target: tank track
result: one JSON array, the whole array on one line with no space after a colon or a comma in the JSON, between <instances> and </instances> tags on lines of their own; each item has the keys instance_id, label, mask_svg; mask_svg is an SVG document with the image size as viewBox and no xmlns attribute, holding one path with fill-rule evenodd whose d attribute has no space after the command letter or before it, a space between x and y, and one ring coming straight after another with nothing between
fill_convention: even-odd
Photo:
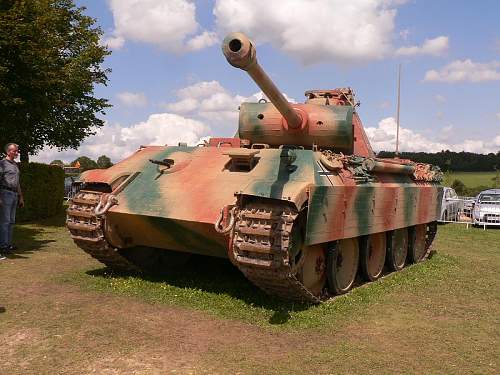
<instances>
[{"instance_id":1,"label":"tank track","mask_svg":"<svg viewBox=\"0 0 500 375\"><path fill-rule=\"evenodd\" d=\"M290 262L289 247L292 229L299 212L285 203L255 203L248 204L239 210L233 233L232 248L233 256L231 260L250 281L268 294L277 296L284 299L302 302L319 303L329 295L316 296L305 287L299 279ZM428 223L426 237L426 252L424 259L428 258L432 249L432 244L437 232L437 223Z\"/></svg>"},{"instance_id":2,"label":"tank track","mask_svg":"<svg viewBox=\"0 0 500 375\"><path fill-rule=\"evenodd\" d=\"M80 190L70 201L67 213L67 219L66 224L76 245L97 260L113 270L121 272L137 272L140 270L119 253L118 249L113 248L108 242L104 235L104 218L95 215L94 210L100 199L102 192L86 190Z\"/></svg>"},{"instance_id":3,"label":"tank track","mask_svg":"<svg viewBox=\"0 0 500 375\"><path fill-rule=\"evenodd\" d=\"M298 212L285 203L269 203L250 203L243 207L238 212L233 234L232 261L251 282L267 293L284 299L302 302L318 303L322 300L310 292L299 279L291 264L289 250L291 239L291 233L295 220L298 216Z\"/></svg>"}]
</instances>

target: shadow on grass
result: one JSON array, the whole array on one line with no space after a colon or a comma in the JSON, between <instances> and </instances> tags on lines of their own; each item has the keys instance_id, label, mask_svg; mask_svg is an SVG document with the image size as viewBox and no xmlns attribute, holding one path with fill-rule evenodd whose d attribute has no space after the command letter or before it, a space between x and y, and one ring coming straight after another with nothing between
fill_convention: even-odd
<instances>
[{"instance_id":1,"label":"shadow on grass","mask_svg":"<svg viewBox=\"0 0 500 375\"><path fill-rule=\"evenodd\" d=\"M13 251L12 250L12 254L8 254L8 259L25 259L28 257L24 255L26 255L42 249L51 243L56 242L56 240L48 239L40 239L39 236L42 231L33 227L27 226L21 225L23 226L16 226L14 230L14 241L17 246L17 250Z\"/></svg>"},{"instance_id":2,"label":"shadow on grass","mask_svg":"<svg viewBox=\"0 0 500 375\"><path fill-rule=\"evenodd\" d=\"M250 306L263 308L273 313L268 322L272 324L283 324L290 320L290 311L302 311L310 308L311 304L292 302L282 300L277 297L267 295L256 286L249 282L238 269L231 264L229 260L218 258L197 255L193 255L189 262L175 270L171 270L162 274L151 275L143 274L118 274L107 268L92 270L85 272L89 275L106 279L135 277L145 281L161 284L166 283L172 286L184 289L201 290L208 293L227 295L241 301Z\"/></svg>"}]
</instances>

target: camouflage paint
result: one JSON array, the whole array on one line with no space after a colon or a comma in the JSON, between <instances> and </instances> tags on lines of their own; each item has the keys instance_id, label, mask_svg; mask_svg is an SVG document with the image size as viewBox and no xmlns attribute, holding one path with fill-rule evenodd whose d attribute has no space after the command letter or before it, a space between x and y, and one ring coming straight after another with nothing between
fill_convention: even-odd
<instances>
[{"instance_id":1,"label":"camouflage paint","mask_svg":"<svg viewBox=\"0 0 500 375\"><path fill-rule=\"evenodd\" d=\"M224 257L232 250L233 226L229 237L217 232L214 227L222 208L235 207L252 198L264 206L269 202L286 201L273 207L295 206L298 210L307 209L305 245L319 245L304 268L312 270L308 273L313 279L324 244L341 239L357 237L436 221L439 217L442 190L436 182L427 182L410 174L412 167L406 161L360 159L367 165L371 163L374 167L359 174L355 166L343 164L330 170L319 161L323 151L335 151L374 159L374 155L354 106L354 95L351 89L317 90L305 93L310 97L306 104L289 104L256 62L255 52L245 37L240 37L247 42L229 63L247 70L268 96L275 99L274 103L242 103L240 113L238 138L212 138L205 147L157 146L143 147L128 158L108 169L84 172L82 180L90 184L109 185L118 202L105 214L104 229L106 242L117 248L145 246ZM251 147L257 143L267 144L270 148L259 149L251 169L231 168L231 156L227 154L227 148ZM277 284L286 279L288 283L281 289L294 288L301 283L288 273L273 281ZM71 223L75 227L93 226L77 218L87 216L82 205ZM152 163L148 159L160 161L171 158L175 163L169 167ZM298 287L292 293L298 293L308 298L306 288ZM246 277L252 276L251 269L243 267ZM99 227L90 231L92 236L103 228ZM299 146L293 149L279 147L283 145ZM136 177L124 182L127 175ZM223 47L228 54L229 48L225 43ZM420 171L425 178L426 169ZM255 259L263 264L267 260Z\"/></svg>"},{"instance_id":2,"label":"camouflage paint","mask_svg":"<svg viewBox=\"0 0 500 375\"><path fill-rule=\"evenodd\" d=\"M242 139L246 139L253 143L264 143L274 146L285 144L310 147L314 144L321 148L333 145L335 150L348 153L352 152L354 139L352 122L353 110L351 106L321 106L310 104L294 104L292 107L307 114L306 124L304 129L288 129L284 127L283 119L281 115L271 103L244 103L240 106L239 135Z\"/></svg>"}]
</instances>

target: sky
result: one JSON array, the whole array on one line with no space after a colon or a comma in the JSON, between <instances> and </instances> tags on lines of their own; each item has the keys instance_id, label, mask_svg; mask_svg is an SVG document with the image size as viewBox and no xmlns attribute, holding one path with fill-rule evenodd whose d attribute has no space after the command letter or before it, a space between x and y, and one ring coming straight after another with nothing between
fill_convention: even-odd
<instances>
[{"instance_id":1,"label":"sky","mask_svg":"<svg viewBox=\"0 0 500 375\"><path fill-rule=\"evenodd\" d=\"M398 64L402 65L400 126L400 150L436 152L446 150L484 153L500 151L500 2L495 0L462 1L458 0L354 0L347 2L343 0L198 0L76 0L77 5L86 8L85 13L94 18L104 33L101 40L112 52L103 65L111 70L108 85L95 87L95 95L109 99L113 107L106 110L104 127L96 129L96 135L87 138L77 150L45 149L32 159L44 162L59 159L69 162L84 155L95 159L103 153L116 162L133 152L141 145L175 145L179 142L195 144L209 136L233 136L237 130L238 106L242 101L257 101L263 94L245 72L229 66L221 52L221 41L228 32L243 31L255 42L259 62L290 101L303 102L305 90L353 87L361 104L358 111L375 151L395 150L397 79Z\"/></svg>"}]
</instances>

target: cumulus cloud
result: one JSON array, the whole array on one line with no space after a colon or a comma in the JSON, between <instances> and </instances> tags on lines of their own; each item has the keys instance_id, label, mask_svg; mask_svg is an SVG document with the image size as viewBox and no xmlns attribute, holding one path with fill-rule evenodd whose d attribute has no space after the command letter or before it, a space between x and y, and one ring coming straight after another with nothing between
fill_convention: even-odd
<instances>
[{"instance_id":1,"label":"cumulus cloud","mask_svg":"<svg viewBox=\"0 0 500 375\"><path fill-rule=\"evenodd\" d=\"M424 81L428 82L432 81L449 83L464 82L479 82L500 80L500 61L494 61L487 63L478 63L474 62L469 59L464 60L455 60L438 71L436 70L430 70L425 73Z\"/></svg>"},{"instance_id":2,"label":"cumulus cloud","mask_svg":"<svg viewBox=\"0 0 500 375\"><path fill-rule=\"evenodd\" d=\"M181 141L190 144L197 144L208 136L216 134L223 136L229 136L233 134L237 126L239 112L238 107L243 101L256 102L264 97L263 93L259 92L247 97L231 93L217 81L202 81L180 89L176 93L177 101L162 105L167 112L150 115L146 121L140 122L130 127L123 127L118 124L107 124L97 130L97 134L86 139L78 150L68 150L60 152L54 149L45 148L34 160L46 162L56 159L60 159L69 162L82 155L96 158L104 153L114 161L118 161L130 154L141 145L154 144L167 144L174 145ZM120 96L126 101L130 99L130 103L136 103L137 93L129 93ZM291 103L296 101L284 94Z\"/></svg>"},{"instance_id":3,"label":"cumulus cloud","mask_svg":"<svg viewBox=\"0 0 500 375\"><path fill-rule=\"evenodd\" d=\"M246 33L259 43L268 42L297 58L306 64L334 61L345 64L355 62L362 62L382 58L392 50L391 41L398 2L381 0L351 2L347 4L342 0L289 0L285 6L280 2L271 2L267 0L217 0L214 9L217 26L220 32L241 31Z\"/></svg>"},{"instance_id":4,"label":"cumulus cloud","mask_svg":"<svg viewBox=\"0 0 500 375\"><path fill-rule=\"evenodd\" d=\"M442 150L447 150L460 152L461 151L480 153L498 152L500 149L500 133L492 140L475 140L467 139L460 143L449 143L444 140L453 132L453 126L449 125L443 128L439 137L430 139L410 129L400 127L399 140L399 148L401 151L416 152L438 152ZM395 150L396 134L396 122L393 117L389 117L380 121L377 127L369 127L365 128L368 137L375 151L390 151ZM436 138L444 139L436 142Z\"/></svg>"},{"instance_id":5,"label":"cumulus cloud","mask_svg":"<svg viewBox=\"0 0 500 375\"><path fill-rule=\"evenodd\" d=\"M118 99L123 105L131 107L143 107L147 105L148 104L148 100L145 94L141 92L136 93L132 92L124 91L126 92L121 92L116 95Z\"/></svg>"},{"instance_id":6,"label":"cumulus cloud","mask_svg":"<svg viewBox=\"0 0 500 375\"><path fill-rule=\"evenodd\" d=\"M440 36L433 39L426 39L421 46L414 46L402 47L396 50L396 55L401 56L429 55L435 56L439 56L443 55L448 51L449 47L449 38L445 36Z\"/></svg>"},{"instance_id":7,"label":"cumulus cloud","mask_svg":"<svg viewBox=\"0 0 500 375\"><path fill-rule=\"evenodd\" d=\"M95 159L100 155L105 154L116 162L126 157L143 145L176 145L180 142L185 142L191 145L197 144L202 138L210 133L210 128L200 121L169 113L151 114L146 121L140 122L130 127L123 127L118 124L107 124L97 130L96 135L87 138L77 150L67 150L59 152L55 149L46 148L37 156L32 159L47 163L55 159L59 159L69 162L82 155Z\"/></svg>"},{"instance_id":8,"label":"cumulus cloud","mask_svg":"<svg viewBox=\"0 0 500 375\"><path fill-rule=\"evenodd\" d=\"M178 90L175 95L180 99L175 102L163 105L170 112L181 114L188 114L195 117L199 117L208 121L216 121L221 122L230 126L236 126L238 118L238 107L243 102L256 102L265 97L263 93L259 92L247 97L240 95L231 93L226 89L217 81L202 81ZM295 100L283 93L289 102L295 102Z\"/></svg>"},{"instance_id":9,"label":"cumulus cloud","mask_svg":"<svg viewBox=\"0 0 500 375\"><path fill-rule=\"evenodd\" d=\"M215 32L204 31L203 33L196 36L189 40L186 45L186 48L191 51L199 50L212 45L213 45L220 41Z\"/></svg>"},{"instance_id":10,"label":"cumulus cloud","mask_svg":"<svg viewBox=\"0 0 500 375\"><path fill-rule=\"evenodd\" d=\"M171 52L182 52L186 50L196 50L213 44L217 41L215 34L205 31L197 35L201 28L196 19L196 7L193 2L186 0L109 0L108 4L113 14L115 27L110 36L103 39L103 43L114 49L122 48L126 40L149 43Z\"/></svg>"},{"instance_id":11,"label":"cumulus cloud","mask_svg":"<svg viewBox=\"0 0 500 375\"><path fill-rule=\"evenodd\" d=\"M121 36L112 35L108 35L108 36L103 38L100 40L100 44L107 47L112 50L114 50L121 49L125 43L125 39Z\"/></svg>"}]
</instances>

